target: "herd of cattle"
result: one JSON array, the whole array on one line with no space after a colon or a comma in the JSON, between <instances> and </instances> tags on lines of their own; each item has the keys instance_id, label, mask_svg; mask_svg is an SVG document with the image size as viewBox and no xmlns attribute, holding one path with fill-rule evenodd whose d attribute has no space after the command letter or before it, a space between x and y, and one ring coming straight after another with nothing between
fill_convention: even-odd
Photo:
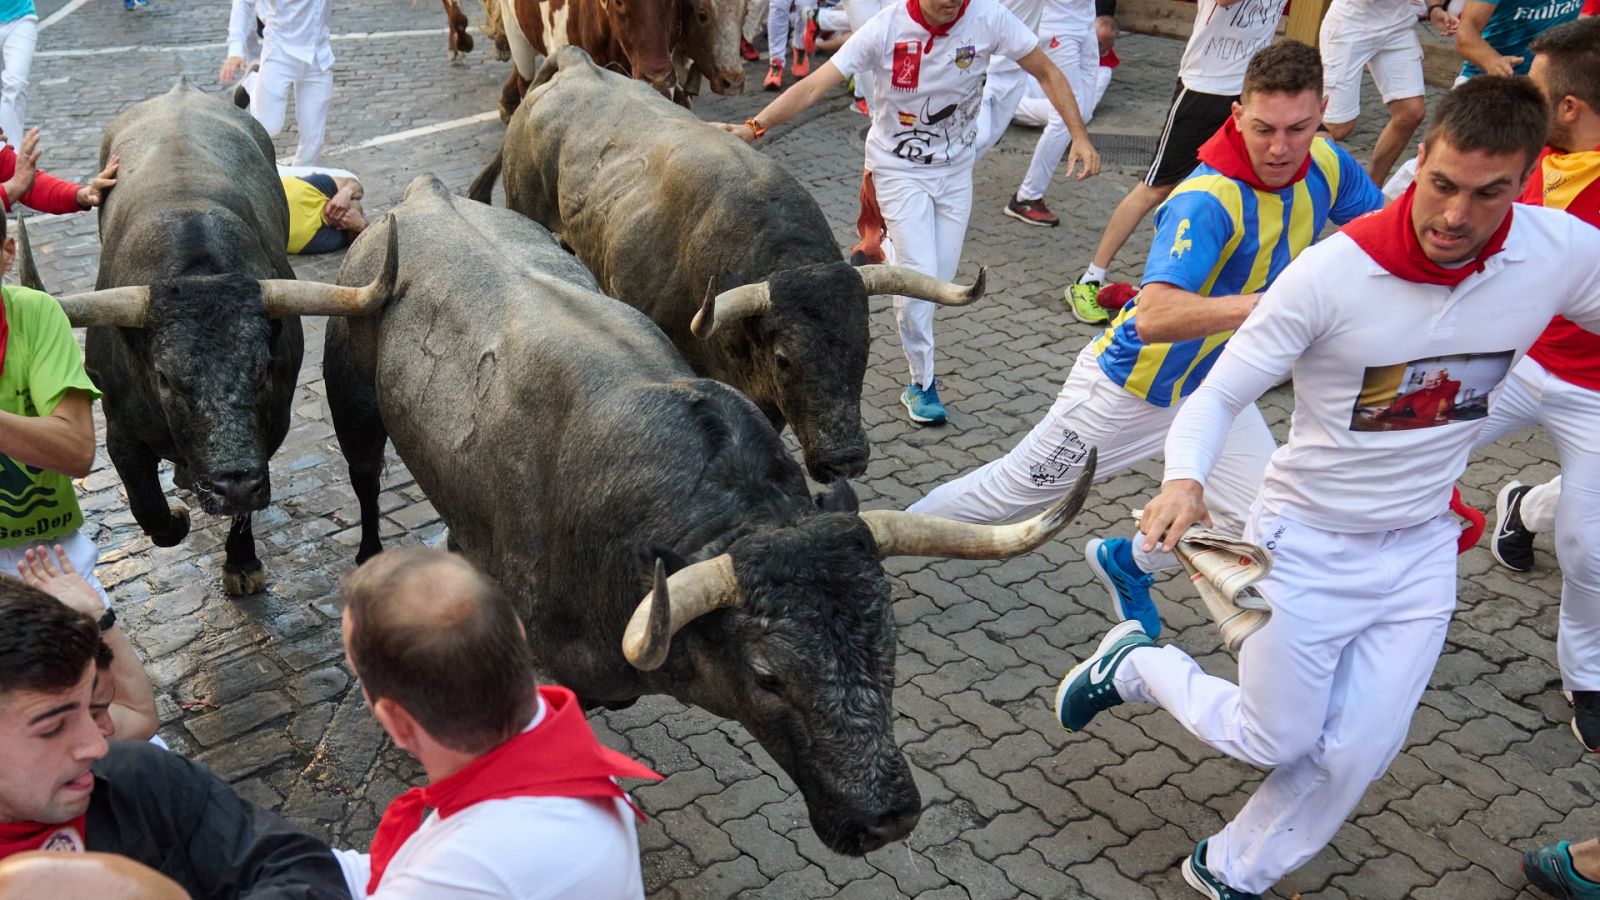
<instances>
[{"instance_id":1,"label":"herd of cattle","mask_svg":"<svg viewBox=\"0 0 1600 900\"><path fill-rule=\"evenodd\" d=\"M270 503L268 461L285 436L304 346L299 316L328 315L324 361L329 407L361 511L360 561L380 552L378 498L386 440L392 443L449 528L451 544L502 583L520 607L540 669L593 706L620 707L659 692L742 723L798 785L819 838L838 853L862 854L908 834L919 818L919 794L891 731L895 629L883 556L1001 559L1039 547L1074 517L1088 495L1094 457L1068 497L1036 518L1009 526L978 526L896 511L859 511L846 478L863 472L869 455L858 408L869 343L867 295L892 292L963 304L982 293L891 266L846 265L815 200L769 158L569 47L555 52L536 76L493 162L464 199L426 175L349 249L336 286L295 280L286 257L287 211L267 134L247 113L183 83L122 113L107 129L100 157L121 156L120 182L101 208L98 290L60 299L74 325L88 326L87 367L104 393L107 448L139 525L157 545L173 546L189 531L188 512L168 505L156 475L162 458L207 513L232 517L222 584L232 595L261 591L267 579L250 531L251 513ZM786 423L797 432L810 473L831 488L815 496L779 436ZM502 174L509 210L481 202ZM42 288L24 248L23 283Z\"/></svg>"},{"instance_id":2,"label":"herd of cattle","mask_svg":"<svg viewBox=\"0 0 1600 900\"><path fill-rule=\"evenodd\" d=\"M743 92L745 79L740 43L747 0L483 0L485 19L482 29L492 38L496 59L514 61L499 104L502 121L509 120L536 74L537 58L548 58L565 45L583 49L598 65L647 82L657 91L686 108L704 81L716 94L738 94ZM471 51L474 44L460 0L442 0L448 24L447 52L452 61Z\"/></svg>"}]
</instances>

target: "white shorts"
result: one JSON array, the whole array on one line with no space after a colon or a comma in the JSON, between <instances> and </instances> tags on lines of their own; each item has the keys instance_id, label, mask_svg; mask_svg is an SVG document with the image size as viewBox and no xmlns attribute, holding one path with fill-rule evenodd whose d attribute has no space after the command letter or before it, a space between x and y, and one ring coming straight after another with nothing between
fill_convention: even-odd
<instances>
[{"instance_id":1,"label":"white shorts","mask_svg":"<svg viewBox=\"0 0 1600 900\"><path fill-rule=\"evenodd\" d=\"M1324 91L1328 101L1325 119L1328 123L1341 124L1353 121L1360 115L1361 76L1363 68L1368 68L1384 103L1425 95L1423 52L1414 24L1408 22L1390 31L1375 31L1336 17L1323 19L1320 34L1320 51L1324 67Z\"/></svg>"}]
</instances>

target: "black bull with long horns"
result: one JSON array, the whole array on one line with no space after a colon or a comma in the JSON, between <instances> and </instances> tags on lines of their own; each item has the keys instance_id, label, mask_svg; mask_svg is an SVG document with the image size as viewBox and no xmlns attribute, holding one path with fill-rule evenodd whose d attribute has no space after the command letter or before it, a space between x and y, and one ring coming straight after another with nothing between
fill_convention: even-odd
<instances>
[{"instance_id":1,"label":"black bull with long horns","mask_svg":"<svg viewBox=\"0 0 1600 900\"><path fill-rule=\"evenodd\" d=\"M1008 526L978 526L895 511L857 512L847 481L813 501L799 466L754 403L722 383L696 377L662 333L644 315L599 293L594 278L539 225L517 214L453 196L434 178L414 180L392 218L403 230L398 296L371 316L330 321L324 358L329 403L363 514L362 559L380 551L377 496L387 437L449 527L452 543L502 584L518 604L541 672L575 690L587 705L625 706L644 694L664 693L742 723L798 785L820 840L837 852L861 855L909 833L919 817L921 799L891 730L896 633L883 556L1003 558L1048 541L1083 506L1094 465L1093 455L1071 495L1038 518ZM379 272L391 225L363 233L345 259L340 282L365 285ZM440 242L436 236L461 234L475 240Z\"/></svg>"},{"instance_id":2,"label":"black bull with long horns","mask_svg":"<svg viewBox=\"0 0 1600 900\"><path fill-rule=\"evenodd\" d=\"M637 82L599 68L580 49L568 46L551 55L509 124L502 148L469 188L469 197L486 202L503 170L506 204L556 232L594 274L604 292L646 313L670 338L696 373L733 385L752 399L777 429L792 426L811 476L824 483L865 472L870 450L860 419L860 398L869 350L868 295L899 294L948 305L967 305L982 296L984 275L972 287L960 287L896 265L851 267L842 257L828 221L808 191L775 160L668 103Z\"/></svg>"},{"instance_id":3,"label":"black bull with long horns","mask_svg":"<svg viewBox=\"0 0 1600 900\"><path fill-rule=\"evenodd\" d=\"M231 517L222 581L229 594L253 594L266 586L266 571L256 554L250 516L270 501L268 461L286 436L304 344L298 316L357 313L372 296L390 291L375 284L363 290L297 281L287 259L288 212L268 135L250 115L179 80L171 91L128 108L109 125L101 145L101 165L113 154L121 158L118 182L100 209L101 254L96 291L59 299L74 326L87 327L86 370L103 393L107 451L125 487L134 518L157 546L175 546L190 530L186 507L168 507L157 472L160 459L172 461L176 486L193 492L204 512Z\"/></svg>"}]
</instances>

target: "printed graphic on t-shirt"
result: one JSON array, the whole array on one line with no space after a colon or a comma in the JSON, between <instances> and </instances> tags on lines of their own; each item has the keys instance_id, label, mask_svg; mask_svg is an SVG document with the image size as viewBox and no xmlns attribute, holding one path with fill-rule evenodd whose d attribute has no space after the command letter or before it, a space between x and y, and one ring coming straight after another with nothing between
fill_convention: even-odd
<instances>
[{"instance_id":1,"label":"printed graphic on t-shirt","mask_svg":"<svg viewBox=\"0 0 1600 900\"><path fill-rule=\"evenodd\" d=\"M1270 29L1256 34L1269 23L1275 23L1282 13L1282 0L1244 0L1228 7L1216 6L1210 10L1210 18L1223 18L1217 33L1209 35L1199 49L1202 57L1220 66L1224 66L1246 60L1272 40L1273 33Z\"/></svg>"},{"instance_id":2,"label":"printed graphic on t-shirt","mask_svg":"<svg viewBox=\"0 0 1600 900\"><path fill-rule=\"evenodd\" d=\"M1488 394L1505 379L1515 352L1508 351L1482 354L1463 354L1420 359L1405 363L1367 368L1352 416L1351 429L1355 431L1382 431L1424 428L1481 419L1488 415Z\"/></svg>"},{"instance_id":3,"label":"printed graphic on t-shirt","mask_svg":"<svg viewBox=\"0 0 1600 900\"><path fill-rule=\"evenodd\" d=\"M891 135L893 155L910 162L928 165L946 162L976 141L976 116L983 93L984 76L977 81L973 90L959 102L946 105L936 110L931 109L932 98L924 98L918 112L897 111L897 120L902 128Z\"/></svg>"},{"instance_id":4,"label":"printed graphic on t-shirt","mask_svg":"<svg viewBox=\"0 0 1600 900\"><path fill-rule=\"evenodd\" d=\"M896 42L894 46L891 85L895 90L906 91L915 91L919 85L922 54L922 43L917 40Z\"/></svg>"}]
</instances>

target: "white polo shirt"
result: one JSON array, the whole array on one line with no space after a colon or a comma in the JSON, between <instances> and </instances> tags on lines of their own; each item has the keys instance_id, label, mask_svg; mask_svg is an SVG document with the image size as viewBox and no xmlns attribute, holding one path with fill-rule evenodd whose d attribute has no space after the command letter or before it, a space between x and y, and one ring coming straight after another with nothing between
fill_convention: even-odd
<instances>
[{"instance_id":1,"label":"white polo shirt","mask_svg":"<svg viewBox=\"0 0 1600 900\"><path fill-rule=\"evenodd\" d=\"M1285 0L1240 0L1225 9L1214 0L1197 0L1194 27L1181 59L1179 77L1189 90L1218 95L1231 96L1241 94L1246 68L1251 57L1272 41L1278 21L1285 7Z\"/></svg>"},{"instance_id":2,"label":"white polo shirt","mask_svg":"<svg viewBox=\"0 0 1600 900\"><path fill-rule=\"evenodd\" d=\"M873 72L874 96L869 104L874 118L866 142L866 168L870 171L909 175L926 174L941 177L974 165L982 95L991 56L1000 55L1017 60L1039 46L1035 33L996 0L972 0L949 34L930 39L929 32L911 18L903 0L880 11L848 39L831 60L845 76Z\"/></svg>"},{"instance_id":3,"label":"white polo shirt","mask_svg":"<svg viewBox=\"0 0 1600 900\"><path fill-rule=\"evenodd\" d=\"M1292 370L1294 406L1288 441L1271 456L1259 500L1267 510L1320 529L1345 533L1370 533L1413 526L1443 514L1504 376L1559 313L1591 331L1600 331L1600 231L1564 211L1517 205L1503 249L1456 288L1407 282L1388 273L1345 234L1335 235L1305 251L1282 272L1174 421L1166 447L1166 477L1205 480L1217 458L1233 415Z\"/></svg>"}]
</instances>

